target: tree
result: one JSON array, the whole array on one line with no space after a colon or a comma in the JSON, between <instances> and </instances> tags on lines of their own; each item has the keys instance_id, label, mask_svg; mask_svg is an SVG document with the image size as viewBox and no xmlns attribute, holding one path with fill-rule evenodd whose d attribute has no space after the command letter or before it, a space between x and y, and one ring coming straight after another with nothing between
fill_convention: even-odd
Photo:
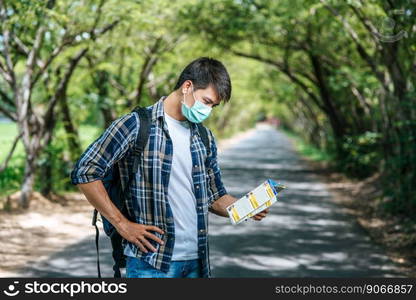
<instances>
[{"instance_id":1,"label":"tree","mask_svg":"<svg viewBox=\"0 0 416 300\"><path fill-rule=\"evenodd\" d=\"M1 41L2 54L0 62L0 73L7 86L7 91L2 83L2 91L3 101L0 106L0 111L18 124L19 136L22 140L26 156L25 170L21 190L20 205L26 208L29 204L29 200L33 189L34 175L36 167L36 159L42 149L49 143L53 133L55 118L55 106L64 98L70 79L80 61L88 51L88 42L93 41L100 36L113 29L119 21L116 19L106 24L101 24L100 19L104 0L99 1L92 16L87 14L83 16L92 18L92 24L83 23L78 20L69 18L66 12L70 11L65 3L54 1L9 1L0 0L0 17L2 22ZM52 86L51 93L41 89L34 94L35 89L41 85L41 80ZM82 0L68 5L73 9L84 12L82 8ZM32 98L42 94L47 96L46 101ZM50 79L51 72L55 72L56 78Z\"/></svg>"},{"instance_id":2,"label":"tree","mask_svg":"<svg viewBox=\"0 0 416 300\"><path fill-rule=\"evenodd\" d=\"M415 94L415 50L414 1L403 0L399 1L346 1L330 0L310 1L224 0L210 0L184 7L182 14L184 28L235 55L260 62L284 75L294 87L291 101L284 101L290 108L291 114L301 119L305 127L302 131L312 134L308 127L322 128L328 146L340 168L354 176L366 177L379 170L384 176L385 194L392 198L392 209L405 213L416 213L416 199L413 184L416 180L415 129L416 106L413 101ZM388 21L386 27L391 32L380 32L385 27L376 25L379 19ZM284 84L280 76L278 82L274 82L274 89L281 89ZM331 135L327 135L325 128L329 126ZM324 127L320 120L324 116Z\"/></svg>"}]
</instances>

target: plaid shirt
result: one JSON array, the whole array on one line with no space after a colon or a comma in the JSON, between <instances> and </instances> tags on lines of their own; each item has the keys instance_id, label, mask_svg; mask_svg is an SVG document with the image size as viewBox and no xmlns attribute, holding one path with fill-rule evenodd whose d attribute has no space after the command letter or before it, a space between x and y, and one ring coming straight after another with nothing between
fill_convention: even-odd
<instances>
[{"instance_id":1,"label":"plaid shirt","mask_svg":"<svg viewBox=\"0 0 416 300\"><path fill-rule=\"evenodd\" d=\"M163 96L154 104L146 107L151 113L151 126L149 140L140 159L139 170L133 179L125 200L129 215L133 217L137 223L156 226L162 229L166 234L153 233L164 241L164 246L150 239L147 240L158 250L154 252L143 253L135 244L123 239L123 247L130 246L136 256L142 258L155 268L165 272L169 270L175 239L174 221L167 195L172 159L173 146L164 117L164 110L163 101L167 96ZM91 144L81 156L71 173L71 184L80 184L102 179L114 163L118 162L123 187L125 187L127 175L132 166L132 149L139 131L139 116L132 112L117 119L106 129L102 135ZM192 170L193 188L196 200L198 235L198 253L202 263L202 277L211 277L209 257L208 232L208 208L219 198L227 193L221 179L221 173L217 160L217 149L213 133L208 128L211 151L209 158L195 123L190 122L191 142L190 148L193 166Z\"/></svg>"}]
</instances>

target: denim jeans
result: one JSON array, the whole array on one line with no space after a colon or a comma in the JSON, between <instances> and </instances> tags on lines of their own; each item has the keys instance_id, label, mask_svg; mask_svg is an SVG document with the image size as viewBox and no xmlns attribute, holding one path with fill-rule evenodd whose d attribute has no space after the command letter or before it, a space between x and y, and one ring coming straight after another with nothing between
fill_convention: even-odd
<instances>
[{"instance_id":1,"label":"denim jeans","mask_svg":"<svg viewBox=\"0 0 416 300\"><path fill-rule=\"evenodd\" d=\"M144 259L128 256L126 258L126 277L129 278L201 278L201 263L200 259L185 260L171 261L170 268L168 272L166 273L155 268L148 263L143 260Z\"/></svg>"}]
</instances>

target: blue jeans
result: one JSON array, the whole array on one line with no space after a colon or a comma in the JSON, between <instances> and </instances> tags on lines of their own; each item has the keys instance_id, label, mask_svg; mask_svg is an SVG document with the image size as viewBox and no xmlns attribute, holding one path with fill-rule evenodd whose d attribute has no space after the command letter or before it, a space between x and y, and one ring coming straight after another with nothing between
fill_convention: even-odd
<instances>
[{"instance_id":1,"label":"blue jeans","mask_svg":"<svg viewBox=\"0 0 416 300\"><path fill-rule=\"evenodd\" d=\"M148 263L143 260L144 259L128 256L126 258L126 277L129 278L201 278L201 263L200 259L185 260L171 261L170 267L168 272L166 273L155 268Z\"/></svg>"}]
</instances>

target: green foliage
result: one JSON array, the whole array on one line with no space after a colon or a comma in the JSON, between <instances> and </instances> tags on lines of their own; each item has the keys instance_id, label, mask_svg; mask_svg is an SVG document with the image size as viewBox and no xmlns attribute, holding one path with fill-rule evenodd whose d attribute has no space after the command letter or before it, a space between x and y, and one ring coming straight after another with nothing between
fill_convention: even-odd
<instances>
[{"instance_id":1,"label":"green foliage","mask_svg":"<svg viewBox=\"0 0 416 300\"><path fill-rule=\"evenodd\" d=\"M301 155L306 157L314 161L322 161L329 162L333 160L333 158L330 153L316 147L312 144L305 141L303 137L299 135L295 132L288 128L282 128L282 129L294 142L295 148Z\"/></svg>"},{"instance_id":2,"label":"green foliage","mask_svg":"<svg viewBox=\"0 0 416 300\"><path fill-rule=\"evenodd\" d=\"M4 171L0 173L0 197L12 194L20 189L21 183L23 177L24 171L24 155L15 155L12 160Z\"/></svg>"},{"instance_id":3,"label":"green foliage","mask_svg":"<svg viewBox=\"0 0 416 300\"><path fill-rule=\"evenodd\" d=\"M70 187L70 175L72 162L68 160L67 150L66 140L63 136L55 135L50 144L46 146L44 150L37 160L37 173L35 185L35 190L42 190L45 186L50 184L53 192L68 190ZM44 172L50 167L50 174Z\"/></svg>"},{"instance_id":4,"label":"green foliage","mask_svg":"<svg viewBox=\"0 0 416 300\"><path fill-rule=\"evenodd\" d=\"M373 174L378 171L378 167L381 159L379 146L380 134L373 132L365 132L364 134L356 136L348 136L344 138L343 146L344 156L338 158L336 162L339 169L350 176L358 178L365 178Z\"/></svg>"},{"instance_id":5,"label":"green foliage","mask_svg":"<svg viewBox=\"0 0 416 300\"><path fill-rule=\"evenodd\" d=\"M66 139L66 134L62 126L58 126L51 144L46 147L45 151L41 153L37 162L39 167L35 182L35 190L40 190L45 184L47 180L51 179L54 192L61 192L67 190L74 190L69 177L72 166L74 162L69 160L68 146ZM8 166L4 171L0 173L0 197L11 194L19 190L23 179L25 156L22 145L19 143L10 161ZM2 134L0 137L1 155L5 156L0 158L3 161L8 152L14 137L17 133L17 129L14 123L4 123L0 125L0 131ZM82 126L79 130L82 147L84 150L100 133L100 128L91 126ZM48 165L52 167L52 174L50 178L44 178L42 171Z\"/></svg>"},{"instance_id":6,"label":"green foliage","mask_svg":"<svg viewBox=\"0 0 416 300\"><path fill-rule=\"evenodd\" d=\"M135 1L131 0L55 1L54 8L46 8L48 1L11 1L13 15L1 26L14 30L24 45L33 45L36 33L34 24L41 22L45 27L45 39L40 52L44 61L65 36L75 38L76 44L71 47L63 46L62 53L53 62L33 88L32 103L36 111L42 111L64 70L59 67L83 47L88 47L89 51L76 68L66 91L72 121L80 137L83 149L101 133L109 119L127 112L136 104L151 105L161 96L171 93L180 72L191 61L200 56L211 56L222 61L230 73L233 89L231 103L217 107L205 124L212 129L217 138L227 137L252 126L260 116L277 117L285 128L296 134L300 152L317 160L332 160L342 172L360 179L379 171L385 179L386 210L395 213L416 214L416 191L414 185L416 173L416 122L414 55L416 48L416 37L414 33L415 5L412 0L389 1L330 0L324 1L296 0L233 0ZM39 156L40 169L51 165L54 190L68 189L68 138L58 118L54 140ZM23 169L23 148L20 142L10 166L0 176L0 191L18 189ZM16 131L11 126L0 124L0 158L5 159ZM118 23L112 30L99 38L92 38L90 28L96 25L97 30L114 22ZM25 61L19 51L15 50L16 78L23 77ZM404 31L408 34L398 41L384 42L374 33L378 30L380 34L391 35ZM1 76L0 90L11 97L13 93ZM14 112L14 107L1 98L0 105ZM42 182L38 177L36 188L42 188ZM395 28L387 26L392 20Z\"/></svg>"}]
</instances>

